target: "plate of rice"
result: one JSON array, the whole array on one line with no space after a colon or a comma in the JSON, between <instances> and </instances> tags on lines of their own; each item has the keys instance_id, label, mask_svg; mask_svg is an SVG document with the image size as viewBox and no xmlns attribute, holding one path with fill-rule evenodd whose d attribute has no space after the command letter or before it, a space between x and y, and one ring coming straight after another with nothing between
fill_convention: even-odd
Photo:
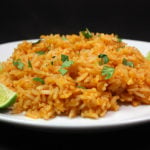
<instances>
[{"instance_id":1,"label":"plate of rice","mask_svg":"<svg viewBox=\"0 0 150 150\"><path fill-rule=\"evenodd\" d=\"M150 49L150 43L141 41L121 39L115 34L94 33L86 29L78 34L64 35L55 34L45 35L41 35L39 40L28 40L6 43L0 45L0 83L17 93L17 98L15 103L10 107L5 110L0 110L0 120L6 122L28 126L46 128L61 128L71 129L76 128L80 129L87 128L98 128L119 126L124 125L129 125L144 122L150 120L150 61L148 57L146 57Z\"/></svg>"}]
</instances>

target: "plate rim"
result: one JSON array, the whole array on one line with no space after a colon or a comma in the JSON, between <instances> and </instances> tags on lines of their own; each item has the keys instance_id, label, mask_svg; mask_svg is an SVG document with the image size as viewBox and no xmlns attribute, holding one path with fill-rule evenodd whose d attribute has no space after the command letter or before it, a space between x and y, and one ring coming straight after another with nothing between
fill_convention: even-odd
<instances>
[{"instance_id":1,"label":"plate rim","mask_svg":"<svg viewBox=\"0 0 150 150\"><path fill-rule=\"evenodd\" d=\"M0 121L2 122L11 124L16 125L36 128L51 129L61 129L74 130L78 129L77 130L89 129L93 128L91 129L103 129L108 128L106 129L110 128L125 127L133 125L143 124L146 123L150 123L150 117L147 116L142 118L137 119L133 119L126 121L128 122L124 121L121 121L110 124L105 124L93 125L95 124L91 125L84 125L80 126L80 125L69 126L63 125L64 126L59 125L55 126L50 124L46 124L40 123L41 124L36 123L36 120L29 122L27 122L23 120L18 120L13 118L11 119L6 117L6 118L2 116L1 117L1 112L0 114ZM48 121L49 123L51 119L49 119ZM85 118L83 119L87 119L89 118ZM29 118L29 119L33 120L30 118ZM94 121L93 118L92 121ZM101 119L100 117L99 119Z\"/></svg>"},{"instance_id":2,"label":"plate rim","mask_svg":"<svg viewBox=\"0 0 150 150\"><path fill-rule=\"evenodd\" d=\"M82 126L78 125L70 126L64 126L66 125L60 126L62 125L54 126L49 124L45 124L39 123L41 124L36 124L36 119L35 122L31 123L32 122L23 122L23 120L17 120L17 123L15 119L11 118L7 119L9 118L2 116L2 114L0 111L0 121L11 124L26 126L28 126L37 128L41 127L39 128L43 128L60 129L86 129L93 128L91 129L98 128L112 128L116 127L120 126L119 127L131 125L137 124L141 123L150 122L150 117L147 116L137 119L138 118L129 120L127 122L125 121L119 121L119 123L116 122L112 124L94 125L86 125ZM36 40L38 39L26 39L28 40L23 40L8 42L2 43L1 42L0 47L3 46L10 44L18 44L22 42L23 41L29 41L31 42ZM146 41L135 40L131 39L123 39L123 42L127 43L130 42L135 42L147 44L150 44L150 42ZM13 49L15 48L14 46ZM116 111L115 113L117 113Z\"/></svg>"}]
</instances>

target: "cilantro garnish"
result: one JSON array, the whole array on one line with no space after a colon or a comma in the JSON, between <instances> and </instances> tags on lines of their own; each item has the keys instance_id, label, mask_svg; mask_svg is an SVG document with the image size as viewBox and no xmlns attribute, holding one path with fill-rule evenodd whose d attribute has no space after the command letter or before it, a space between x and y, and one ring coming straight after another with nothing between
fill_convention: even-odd
<instances>
[{"instance_id":1,"label":"cilantro garnish","mask_svg":"<svg viewBox=\"0 0 150 150\"><path fill-rule=\"evenodd\" d=\"M62 38L63 41L67 41L69 39L65 38L67 37L63 35Z\"/></svg>"},{"instance_id":2,"label":"cilantro garnish","mask_svg":"<svg viewBox=\"0 0 150 150\"><path fill-rule=\"evenodd\" d=\"M24 65L21 61L20 59L15 60L17 61L13 60L13 65L17 67L15 68L21 69L19 70L23 70L24 66Z\"/></svg>"},{"instance_id":3,"label":"cilantro garnish","mask_svg":"<svg viewBox=\"0 0 150 150\"><path fill-rule=\"evenodd\" d=\"M104 75L105 77L105 79L109 79L113 76L115 69L115 68L107 66L104 66L101 73L103 77Z\"/></svg>"},{"instance_id":4,"label":"cilantro garnish","mask_svg":"<svg viewBox=\"0 0 150 150\"><path fill-rule=\"evenodd\" d=\"M54 62L52 61L49 63L52 65L54 65Z\"/></svg>"},{"instance_id":5,"label":"cilantro garnish","mask_svg":"<svg viewBox=\"0 0 150 150\"><path fill-rule=\"evenodd\" d=\"M50 61L50 64L53 65L54 65L54 61ZM52 58L55 58L57 56L52 56Z\"/></svg>"},{"instance_id":6,"label":"cilantro garnish","mask_svg":"<svg viewBox=\"0 0 150 150\"><path fill-rule=\"evenodd\" d=\"M63 68L60 68L58 71L63 75L64 75L69 71Z\"/></svg>"},{"instance_id":7,"label":"cilantro garnish","mask_svg":"<svg viewBox=\"0 0 150 150\"><path fill-rule=\"evenodd\" d=\"M122 42L122 39L118 37L118 42Z\"/></svg>"},{"instance_id":8,"label":"cilantro garnish","mask_svg":"<svg viewBox=\"0 0 150 150\"><path fill-rule=\"evenodd\" d=\"M32 65L30 60L28 60L28 67L31 68L32 68Z\"/></svg>"},{"instance_id":9,"label":"cilantro garnish","mask_svg":"<svg viewBox=\"0 0 150 150\"><path fill-rule=\"evenodd\" d=\"M118 42L122 42L122 38L120 38L117 34L116 37Z\"/></svg>"},{"instance_id":10,"label":"cilantro garnish","mask_svg":"<svg viewBox=\"0 0 150 150\"><path fill-rule=\"evenodd\" d=\"M47 52L43 51L36 51L38 52L34 52L39 55L43 55Z\"/></svg>"},{"instance_id":11,"label":"cilantro garnish","mask_svg":"<svg viewBox=\"0 0 150 150\"><path fill-rule=\"evenodd\" d=\"M86 87L81 86L77 86L77 88L87 89L86 88Z\"/></svg>"},{"instance_id":12,"label":"cilantro garnish","mask_svg":"<svg viewBox=\"0 0 150 150\"><path fill-rule=\"evenodd\" d=\"M63 68L67 67L70 67L74 62L68 59L70 58L66 55L61 54L63 55L61 55L61 60L63 63L61 67L58 71L63 75L64 75L69 71Z\"/></svg>"},{"instance_id":13,"label":"cilantro garnish","mask_svg":"<svg viewBox=\"0 0 150 150\"><path fill-rule=\"evenodd\" d=\"M64 61L62 65L62 68L66 67L70 67L74 62L70 60L68 61Z\"/></svg>"},{"instance_id":14,"label":"cilantro garnish","mask_svg":"<svg viewBox=\"0 0 150 150\"><path fill-rule=\"evenodd\" d=\"M86 38L88 39L92 38L92 34L91 33L88 29L87 27L85 31L81 31L82 35Z\"/></svg>"},{"instance_id":15,"label":"cilantro garnish","mask_svg":"<svg viewBox=\"0 0 150 150\"><path fill-rule=\"evenodd\" d=\"M97 56L102 59L101 60L99 63L100 65L107 64L109 61L109 59L107 55L105 54L101 54Z\"/></svg>"},{"instance_id":16,"label":"cilantro garnish","mask_svg":"<svg viewBox=\"0 0 150 150\"><path fill-rule=\"evenodd\" d=\"M125 58L123 58L122 64L123 64L130 67L134 67L134 63L130 61L126 61L128 60Z\"/></svg>"},{"instance_id":17,"label":"cilantro garnish","mask_svg":"<svg viewBox=\"0 0 150 150\"><path fill-rule=\"evenodd\" d=\"M45 84L45 82L42 78L36 77L32 79L34 80L32 81L40 82L41 84Z\"/></svg>"},{"instance_id":18,"label":"cilantro garnish","mask_svg":"<svg viewBox=\"0 0 150 150\"><path fill-rule=\"evenodd\" d=\"M61 54L61 60L62 62L70 60L69 59L69 57L67 55Z\"/></svg>"}]
</instances>

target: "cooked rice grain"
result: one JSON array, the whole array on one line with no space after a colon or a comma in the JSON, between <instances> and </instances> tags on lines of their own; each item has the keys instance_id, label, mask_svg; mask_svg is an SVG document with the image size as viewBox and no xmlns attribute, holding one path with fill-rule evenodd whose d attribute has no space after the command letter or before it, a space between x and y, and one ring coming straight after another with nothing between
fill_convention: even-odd
<instances>
[{"instance_id":1,"label":"cooked rice grain","mask_svg":"<svg viewBox=\"0 0 150 150\"><path fill-rule=\"evenodd\" d=\"M25 41L18 45L11 57L7 61L2 63L3 69L1 69L0 78L0 82L4 84L11 89L18 93L18 97L16 102L12 108L12 113L18 113L25 112L28 117L49 119L59 115L65 115L71 118L74 117L79 116L91 118L98 118L103 116L110 110L116 111L119 109L120 103L128 103L133 105L146 104L150 104L150 62L144 58L144 56L134 47L127 46L124 42L120 42L114 34L109 34L111 35L100 33L92 34L92 38L86 39L81 33L78 35L66 35L66 40L63 40L62 36L58 35L59 34L53 35L41 36L41 42L36 44ZM74 64L67 68L67 74L63 75L58 71L61 67L62 63L61 58L61 54L69 56L69 60L73 60ZM106 65L115 68L115 72L111 78L106 80L104 75L102 76L101 72L104 65ZM109 57L109 61L107 64L99 65L100 59L98 56L100 54L105 54ZM12 60L19 60L26 66L20 71L16 66L13 65ZM124 57L129 61L133 62L135 67L123 66L122 61ZM36 76L44 80L45 84L33 81ZM39 51L43 51L46 53L42 55L36 54ZM31 61L32 67L28 67L28 61Z\"/></svg>"}]
</instances>

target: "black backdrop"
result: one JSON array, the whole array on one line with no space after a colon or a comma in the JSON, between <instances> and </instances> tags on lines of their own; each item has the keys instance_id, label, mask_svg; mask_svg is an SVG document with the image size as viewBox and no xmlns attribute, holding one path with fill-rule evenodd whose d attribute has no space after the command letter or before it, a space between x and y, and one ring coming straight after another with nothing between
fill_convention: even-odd
<instances>
[{"instance_id":1,"label":"black backdrop","mask_svg":"<svg viewBox=\"0 0 150 150\"><path fill-rule=\"evenodd\" d=\"M37 38L42 34L58 33L63 34L77 33L87 27L92 31L95 32L114 33L118 34L123 38L150 41L150 4L149 0L35 0L1 0L0 3L0 43L17 40Z\"/></svg>"},{"instance_id":2,"label":"black backdrop","mask_svg":"<svg viewBox=\"0 0 150 150\"><path fill-rule=\"evenodd\" d=\"M77 33L87 27L93 32L118 33L122 38L150 41L150 4L149 0L89 0L38 0L35 1L31 0L0 0L0 43L26 39L38 38L42 34L58 33L63 34ZM53 133L47 132L42 132L42 130L32 130L32 128L27 128L9 125L5 123L0 122L0 150L23 149L36 149L41 148L42 150L47 149L77 149L89 149L93 150L98 149L105 149L109 148L114 149L123 149L121 148L130 149L132 145L136 149L149 149L149 138L145 137L150 135L150 123L145 123L130 127L118 128L111 130L102 130L92 131L91 129L84 132L76 131L74 133L68 132L70 133L55 131Z\"/></svg>"}]
</instances>

